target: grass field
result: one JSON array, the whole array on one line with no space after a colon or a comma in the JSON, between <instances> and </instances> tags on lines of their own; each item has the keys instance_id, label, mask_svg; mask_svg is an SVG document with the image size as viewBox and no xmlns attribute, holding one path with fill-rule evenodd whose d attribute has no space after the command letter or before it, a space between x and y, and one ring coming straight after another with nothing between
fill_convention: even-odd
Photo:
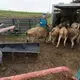
<instances>
[{"instance_id":1,"label":"grass field","mask_svg":"<svg viewBox=\"0 0 80 80\"><path fill-rule=\"evenodd\" d=\"M0 10L0 17L4 17L13 18L17 17L15 18L20 18L33 17L38 17L42 15L44 13L31 12L24 12L16 11L12 11Z\"/></svg>"}]
</instances>

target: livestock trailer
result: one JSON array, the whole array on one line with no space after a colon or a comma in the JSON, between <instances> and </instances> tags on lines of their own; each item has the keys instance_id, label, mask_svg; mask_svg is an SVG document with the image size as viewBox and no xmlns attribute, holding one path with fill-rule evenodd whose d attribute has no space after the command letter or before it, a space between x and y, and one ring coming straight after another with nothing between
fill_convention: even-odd
<instances>
[{"instance_id":1,"label":"livestock trailer","mask_svg":"<svg viewBox=\"0 0 80 80\"><path fill-rule=\"evenodd\" d=\"M80 22L80 3L72 3L74 2L67 4L61 3L56 5L52 5L52 26L54 27L60 23L62 18L63 18L63 17L68 19L71 25L73 22Z\"/></svg>"}]
</instances>

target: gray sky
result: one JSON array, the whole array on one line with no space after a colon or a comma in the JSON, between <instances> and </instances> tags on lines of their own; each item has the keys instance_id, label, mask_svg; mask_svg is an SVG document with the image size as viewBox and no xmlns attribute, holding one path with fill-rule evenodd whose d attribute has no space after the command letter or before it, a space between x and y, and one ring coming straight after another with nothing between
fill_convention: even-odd
<instances>
[{"instance_id":1,"label":"gray sky","mask_svg":"<svg viewBox=\"0 0 80 80\"><path fill-rule=\"evenodd\" d=\"M72 0L1 0L0 3L0 9L5 10L9 10L22 11L35 12L44 12L51 11L52 5L52 4L56 4L60 2L64 2L65 1L65 3L68 3L72 1ZM49 6L49 4L50 4L50 5ZM50 9L50 10L49 11L49 9Z\"/></svg>"}]
</instances>

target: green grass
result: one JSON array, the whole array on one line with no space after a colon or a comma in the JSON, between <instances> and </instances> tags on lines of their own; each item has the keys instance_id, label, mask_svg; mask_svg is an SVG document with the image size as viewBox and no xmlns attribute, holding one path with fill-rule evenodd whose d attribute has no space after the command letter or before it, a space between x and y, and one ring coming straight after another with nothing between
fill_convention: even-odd
<instances>
[{"instance_id":1,"label":"green grass","mask_svg":"<svg viewBox=\"0 0 80 80\"><path fill-rule=\"evenodd\" d=\"M26 12L16 11L12 11L0 10L0 17L4 17L5 19L5 17L10 18L23 18L30 17L28 18L33 17L38 17L42 16L42 13L32 12Z\"/></svg>"},{"instance_id":2,"label":"green grass","mask_svg":"<svg viewBox=\"0 0 80 80\"><path fill-rule=\"evenodd\" d=\"M52 24L52 19L50 14L50 17L47 18L48 24Z\"/></svg>"},{"instance_id":3,"label":"green grass","mask_svg":"<svg viewBox=\"0 0 80 80\"><path fill-rule=\"evenodd\" d=\"M10 11L4 10L0 10L0 18L27 18L38 17L42 17L42 14L44 13L32 12L27 12L15 11ZM48 23L52 23L51 20L51 14L49 14L47 15L50 16L50 17L46 18L48 19Z\"/></svg>"}]
</instances>

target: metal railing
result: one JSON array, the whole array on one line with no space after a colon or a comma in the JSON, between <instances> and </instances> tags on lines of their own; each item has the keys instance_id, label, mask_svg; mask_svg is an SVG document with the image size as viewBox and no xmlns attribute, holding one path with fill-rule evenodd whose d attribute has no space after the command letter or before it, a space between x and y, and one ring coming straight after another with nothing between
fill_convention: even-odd
<instances>
[{"instance_id":1,"label":"metal railing","mask_svg":"<svg viewBox=\"0 0 80 80\"><path fill-rule=\"evenodd\" d=\"M37 26L35 25L39 23L39 18L0 18L0 23L3 23L5 25L0 27L1 28L10 26L15 25L16 27L14 31L14 33L17 32L22 33L31 28L32 27ZM7 33L9 33L8 31Z\"/></svg>"}]
</instances>

